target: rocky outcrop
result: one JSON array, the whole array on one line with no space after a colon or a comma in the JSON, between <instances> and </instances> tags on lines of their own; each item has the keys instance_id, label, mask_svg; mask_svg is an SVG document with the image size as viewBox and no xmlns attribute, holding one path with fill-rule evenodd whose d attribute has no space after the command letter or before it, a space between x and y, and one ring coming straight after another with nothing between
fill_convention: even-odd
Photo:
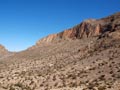
<instances>
[{"instance_id":1,"label":"rocky outcrop","mask_svg":"<svg viewBox=\"0 0 120 90\"><path fill-rule=\"evenodd\" d=\"M8 50L2 45L0 43L0 57L6 54L8 54Z\"/></svg>"},{"instance_id":2,"label":"rocky outcrop","mask_svg":"<svg viewBox=\"0 0 120 90\"><path fill-rule=\"evenodd\" d=\"M99 36L105 33L106 32L111 32L117 30L119 30L120 28L120 13L115 13L117 14L114 14L105 18L99 19L98 20L92 19L86 20L84 21L80 24L70 29L64 31L57 34L53 34L46 37L40 40L35 44L38 46L42 44L40 43L47 43L54 42L58 40L62 40L73 39L78 39L92 37Z\"/></svg>"}]
</instances>

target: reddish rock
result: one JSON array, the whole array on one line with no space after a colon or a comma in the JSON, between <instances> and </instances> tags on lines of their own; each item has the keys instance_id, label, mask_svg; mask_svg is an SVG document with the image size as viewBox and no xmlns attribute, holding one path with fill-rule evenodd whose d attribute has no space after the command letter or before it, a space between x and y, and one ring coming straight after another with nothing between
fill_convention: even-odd
<instances>
[{"instance_id":1,"label":"reddish rock","mask_svg":"<svg viewBox=\"0 0 120 90\"><path fill-rule=\"evenodd\" d=\"M110 32L115 30L119 30L120 28L120 13L115 13L117 14L114 14L105 18L99 19L98 20L92 19L86 20L84 21L80 24L70 29L64 31L57 34L53 34L46 37L38 41L36 44L38 46L42 43L48 43L53 42L57 40L61 40L72 39L78 39L92 37L96 36L100 36L101 34L105 34L104 33L109 31Z\"/></svg>"},{"instance_id":2,"label":"reddish rock","mask_svg":"<svg viewBox=\"0 0 120 90\"><path fill-rule=\"evenodd\" d=\"M53 34L48 36L47 37L40 40L41 41L36 43L38 46L41 42L45 43L44 42L48 43L46 42L52 42L57 36L57 34Z\"/></svg>"}]
</instances>

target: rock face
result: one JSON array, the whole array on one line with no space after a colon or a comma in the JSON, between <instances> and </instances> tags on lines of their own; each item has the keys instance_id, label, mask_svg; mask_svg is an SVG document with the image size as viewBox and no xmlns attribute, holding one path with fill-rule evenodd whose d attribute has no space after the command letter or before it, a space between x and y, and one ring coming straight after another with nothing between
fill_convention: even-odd
<instances>
[{"instance_id":1,"label":"rock face","mask_svg":"<svg viewBox=\"0 0 120 90\"><path fill-rule=\"evenodd\" d=\"M8 51L4 46L0 44L0 57L8 53Z\"/></svg>"},{"instance_id":2,"label":"rock face","mask_svg":"<svg viewBox=\"0 0 120 90\"><path fill-rule=\"evenodd\" d=\"M64 31L57 34L53 34L46 37L40 40L35 44L38 46L42 44L40 43L47 43L54 42L58 40L62 40L73 39L78 39L92 37L97 36L101 36L99 35L103 34L107 32L111 32L117 30L119 30L120 28L120 12L118 13L116 13L108 17L96 20L95 19L91 19L83 21L82 23L70 29Z\"/></svg>"}]
</instances>

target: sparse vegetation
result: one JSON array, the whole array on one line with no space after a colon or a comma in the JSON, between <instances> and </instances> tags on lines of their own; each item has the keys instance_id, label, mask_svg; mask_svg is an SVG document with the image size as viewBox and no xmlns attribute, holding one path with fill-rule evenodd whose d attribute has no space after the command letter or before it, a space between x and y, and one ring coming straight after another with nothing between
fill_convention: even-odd
<instances>
[{"instance_id":1,"label":"sparse vegetation","mask_svg":"<svg viewBox=\"0 0 120 90\"><path fill-rule=\"evenodd\" d=\"M63 90L81 90L79 89L86 90L108 90L111 88L115 89L113 90L118 90L115 88L119 85L120 75L120 40L119 36L117 36L120 32L119 30L115 32L110 32L107 34L94 37L84 38L85 39L65 40L61 40L58 42L52 43L42 44L39 46L35 46L28 50L27 50L17 53L11 55L6 57L0 58L0 89L7 90L50 90L54 89Z\"/></svg>"}]
</instances>

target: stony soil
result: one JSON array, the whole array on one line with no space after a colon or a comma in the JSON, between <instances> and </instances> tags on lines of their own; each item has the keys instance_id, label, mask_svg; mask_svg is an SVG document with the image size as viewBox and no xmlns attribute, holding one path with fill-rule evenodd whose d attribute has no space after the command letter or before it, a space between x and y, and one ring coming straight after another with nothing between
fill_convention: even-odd
<instances>
[{"instance_id":1,"label":"stony soil","mask_svg":"<svg viewBox=\"0 0 120 90\"><path fill-rule=\"evenodd\" d=\"M99 20L88 20L73 28L69 30L64 31L58 34L51 35L42 39L42 40L38 41L36 45L24 51L15 53L5 53L4 55L0 54L0 90L120 90L120 13L117 13L113 15ZM6 49L1 49L1 54Z\"/></svg>"},{"instance_id":2,"label":"stony soil","mask_svg":"<svg viewBox=\"0 0 120 90\"><path fill-rule=\"evenodd\" d=\"M119 30L115 32L112 32L109 34L99 39L97 38L99 37L95 37L80 39L76 40L62 41L59 43L53 43L45 45L42 45L36 48L32 49L30 49L17 53L11 55L0 59L0 90L120 90L120 36L120 32Z\"/></svg>"}]
</instances>

